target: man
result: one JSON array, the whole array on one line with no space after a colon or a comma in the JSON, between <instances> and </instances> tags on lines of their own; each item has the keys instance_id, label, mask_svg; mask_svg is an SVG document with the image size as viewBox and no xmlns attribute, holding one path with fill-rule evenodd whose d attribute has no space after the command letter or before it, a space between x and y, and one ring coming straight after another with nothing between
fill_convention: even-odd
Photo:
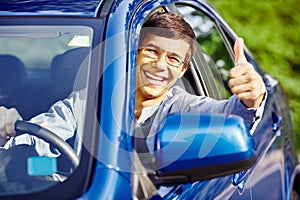
<instances>
[{"instance_id":1,"label":"man","mask_svg":"<svg viewBox=\"0 0 300 200\"><path fill-rule=\"evenodd\" d=\"M153 135L157 129L159 123L168 113L181 112L210 112L240 114L251 127L257 118L258 119L257 115L261 115L257 108L263 109L263 101L266 91L264 84L260 75L256 72L251 64L247 62L243 52L243 41L239 38L235 45L235 66L230 72L231 78L229 82L234 95L227 101L218 101L205 97L200 97L188 94L178 87L172 87L177 79L183 76L189 65L189 63L195 50L195 36L191 27L184 20L181 16L171 13L155 13L147 20L141 33L138 54L137 64L136 83L137 81L135 116L139 125L143 126L150 117L156 113L153 121L148 143L149 150L153 148ZM80 127L77 127L78 122L84 116L80 115L84 100L80 99L78 92L74 92L69 98L58 102L51 107L48 113L42 114L32 119L33 122L39 123L58 134L65 140L71 138ZM34 145L39 155L56 156L60 154L43 141L28 135L15 137L15 132L14 125L17 119L22 119L18 112L14 109L8 109L4 107L0 107L0 137L4 138L11 137L9 141L4 145L4 149L19 144L24 144ZM79 154L80 145L74 145L77 153Z\"/></svg>"},{"instance_id":2,"label":"man","mask_svg":"<svg viewBox=\"0 0 300 200\"><path fill-rule=\"evenodd\" d=\"M244 118L248 125L254 129L262 115L264 105L263 101L266 91L264 83L260 75L256 72L251 64L247 61L243 51L243 41L241 38L237 39L234 49L235 53L235 66L230 71L230 79L229 84L234 95L228 100L224 101L217 101L208 97L191 95L186 92L178 86L173 86L177 79L183 76L188 67L196 46L195 41L195 36L192 28L184 20L181 16L171 13L156 13L144 24L140 39L137 66L136 80L137 80L135 117L139 120L136 120L143 131L146 125L147 145L150 150L154 150L154 135L158 132L159 124L169 113L188 112L222 113L239 115ZM150 129L148 126L150 117L152 126ZM152 115L156 112L156 116Z\"/></svg>"}]
</instances>

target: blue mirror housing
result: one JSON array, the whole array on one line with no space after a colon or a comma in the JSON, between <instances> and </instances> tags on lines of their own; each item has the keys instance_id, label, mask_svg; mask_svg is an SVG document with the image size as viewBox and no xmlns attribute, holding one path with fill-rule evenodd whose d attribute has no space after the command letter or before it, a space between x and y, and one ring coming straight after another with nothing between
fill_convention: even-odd
<instances>
[{"instance_id":1,"label":"blue mirror housing","mask_svg":"<svg viewBox=\"0 0 300 200\"><path fill-rule=\"evenodd\" d=\"M168 116L161 129L156 137L154 155L157 172L152 179L158 185L175 185L173 184L192 182L232 174L251 167L256 162L255 144L247 126L242 118L234 115L229 116L218 114L181 113Z\"/></svg>"}]
</instances>

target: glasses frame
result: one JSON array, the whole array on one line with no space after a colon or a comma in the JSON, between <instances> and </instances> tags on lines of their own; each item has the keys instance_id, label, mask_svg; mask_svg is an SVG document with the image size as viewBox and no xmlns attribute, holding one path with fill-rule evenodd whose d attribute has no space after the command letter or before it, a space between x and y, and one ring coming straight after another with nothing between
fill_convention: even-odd
<instances>
[{"instance_id":1,"label":"glasses frame","mask_svg":"<svg viewBox=\"0 0 300 200\"><path fill-rule=\"evenodd\" d=\"M154 61L158 61L164 54L165 60L165 62L170 66L175 68L179 68L183 66L185 63L184 58L183 62L179 55L178 55L172 52L165 51L161 49L158 47L150 45L147 45L139 47L139 51L146 57L149 59L151 59ZM179 62L177 63L179 64L173 63L172 64L172 59Z\"/></svg>"}]
</instances>

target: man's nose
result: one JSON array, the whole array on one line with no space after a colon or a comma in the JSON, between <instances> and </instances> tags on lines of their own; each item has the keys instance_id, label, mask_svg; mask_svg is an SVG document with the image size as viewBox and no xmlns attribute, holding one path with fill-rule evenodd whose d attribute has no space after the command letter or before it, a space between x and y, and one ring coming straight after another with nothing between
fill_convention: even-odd
<instances>
[{"instance_id":1,"label":"man's nose","mask_svg":"<svg viewBox=\"0 0 300 200\"><path fill-rule=\"evenodd\" d=\"M156 68L156 74L162 77L167 78L169 77L169 71L168 64L167 64L164 56L161 56L157 61L155 65L157 66L155 66Z\"/></svg>"},{"instance_id":2,"label":"man's nose","mask_svg":"<svg viewBox=\"0 0 300 200\"><path fill-rule=\"evenodd\" d=\"M157 69L158 68L162 70L167 70L168 69L168 65L166 61L166 58L164 54L161 54L161 55L156 62Z\"/></svg>"}]
</instances>

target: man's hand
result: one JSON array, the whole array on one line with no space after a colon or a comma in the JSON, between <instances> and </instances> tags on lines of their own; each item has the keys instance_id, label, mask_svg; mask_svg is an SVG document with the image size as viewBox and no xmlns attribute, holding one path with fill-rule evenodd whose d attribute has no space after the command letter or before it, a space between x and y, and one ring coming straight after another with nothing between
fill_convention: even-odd
<instances>
[{"instance_id":1,"label":"man's hand","mask_svg":"<svg viewBox=\"0 0 300 200\"><path fill-rule=\"evenodd\" d=\"M243 46L244 48L244 42L242 38L238 38L235 43L234 47L235 59L235 66L230 71L230 77L229 84L231 88L232 93L236 94L237 98L243 102L246 107L251 108L258 108L261 103L263 99L264 95L266 91L265 85L263 81L261 76L257 73L252 65L247 60L245 56Z\"/></svg>"},{"instance_id":2,"label":"man's hand","mask_svg":"<svg viewBox=\"0 0 300 200\"><path fill-rule=\"evenodd\" d=\"M0 106L0 140L7 139L5 138L15 136L15 124L17 120L21 120L22 118L19 114L17 110L14 108L8 109L2 106Z\"/></svg>"}]
</instances>

